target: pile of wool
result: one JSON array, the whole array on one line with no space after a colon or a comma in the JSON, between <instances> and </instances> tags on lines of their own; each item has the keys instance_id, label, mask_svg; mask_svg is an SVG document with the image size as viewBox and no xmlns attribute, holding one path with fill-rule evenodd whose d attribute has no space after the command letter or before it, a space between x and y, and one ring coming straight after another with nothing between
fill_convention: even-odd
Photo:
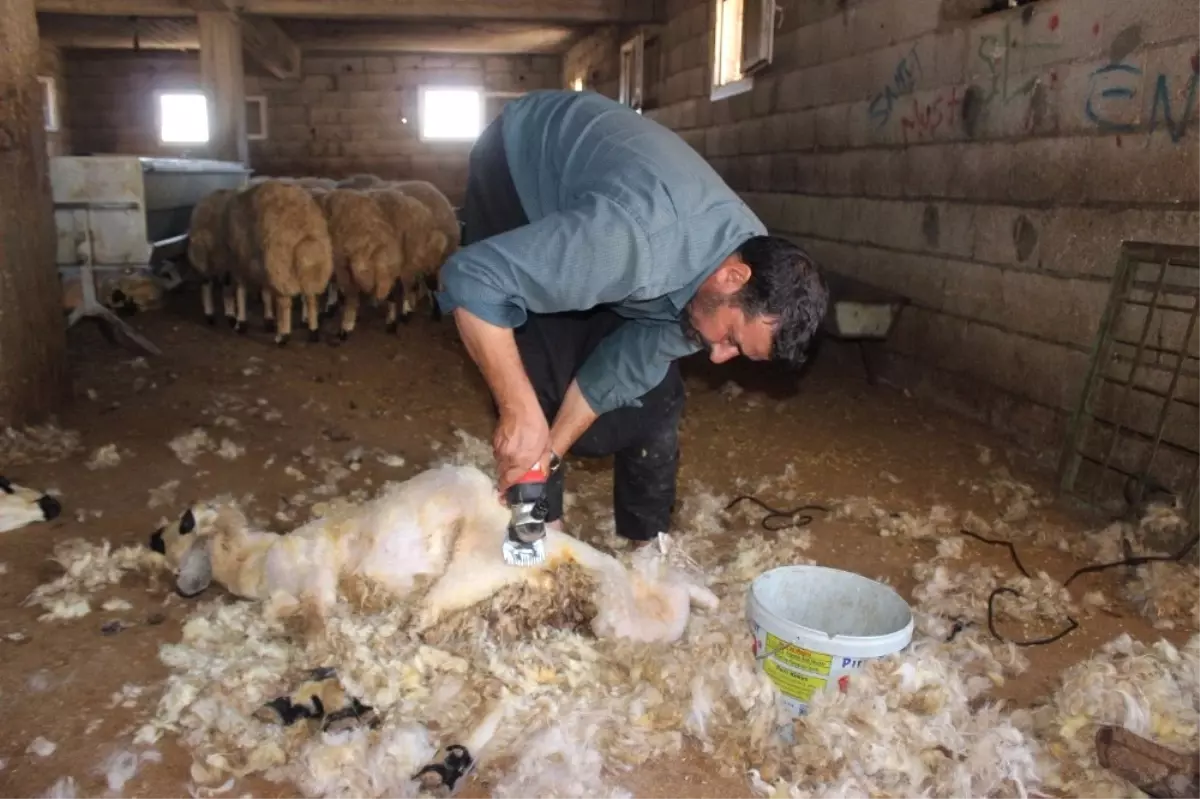
<instances>
[{"instance_id":1,"label":"pile of wool","mask_svg":"<svg viewBox=\"0 0 1200 799\"><path fill-rule=\"evenodd\" d=\"M871 525L875 527L881 537L902 537L912 539L927 539L944 537L953 534L958 528L955 512L945 506L935 504L926 514L907 511L892 512L872 497L850 497L834 506L833 518Z\"/></svg>"},{"instance_id":2,"label":"pile of wool","mask_svg":"<svg viewBox=\"0 0 1200 799\"><path fill-rule=\"evenodd\" d=\"M206 452L211 452L226 460L234 460L244 454L245 449L227 438L222 440L218 443L213 441L205 430L201 427L197 427L171 440L168 445L183 464L193 465L197 457Z\"/></svg>"},{"instance_id":3,"label":"pile of wool","mask_svg":"<svg viewBox=\"0 0 1200 799\"><path fill-rule=\"evenodd\" d=\"M782 773L754 775L758 792L773 797L857 796L886 797L933 796L1025 796L1041 782L1037 764L1040 747L1028 734L1012 724L999 704L981 703L959 664L972 651L960 643L948 644L919 637L901 654L871 661L849 681L846 692L824 692L813 696L807 714L794 722L796 744L781 758Z\"/></svg>"},{"instance_id":4,"label":"pile of wool","mask_svg":"<svg viewBox=\"0 0 1200 799\"><path fill-rule=\"evenodd\" d=\"M1124 596L1132 602L1142 616L1151 621L1156 628L1169 630L1181 627L1195 629L1200 621L1200 566L1193 561L1189 563L1175 562L1151 562L1137 567L1134 576L1123 585Z\"/></svg>"},{"instance_id":5,"label":"pile of wool","mask_svg":"<svg viewBox=\"0 0 1200 799\"><path fill-rule=\"evenodd\" d=\"M1065 796L1117 796L1138 795L1135 788L1099 766L1093 745L1098 725L1118 725L1180 753L1194 750L1200 731L1200 636L1192 636L1181 651L1165 639L1148 646L1123 634L1100 648L1092 657L1066 670L1053 697L1031 710L1014 712L1013 721L1045 742L1044 768L1047 787Z\"/></svg>"},{"instance_id":6,"label":"pile of wool","mask_svg":"<svg viewBox=\"0 0 1200 799\"><path fill-rule=\"evenodd\" d=\"M1056 633L1066 626L1068 616L1079 619L1083 611L1063 585L1044 572L1039 572L1032 578L1008 572L995 566L977 567L955 571L936 558L916 563L912 571L919 584L913 589L912 596L919 610L952 622L986 625L989 595L1000 586L1012 589L1016 594L1006 592L997 596L993 603L995 627L1006 637L1020 640L1045 637Z\"/></svg>"},{"instance_id":7,"label":"pile of wool","mask_svg":"<svg viewBox=\"0 0 1200 799\"><path fill-rule=\"evenodd\" d=\"M84 466L90 470L114 467L120 464L121 456L116 444L109 444L95 449Z\"/></svg>"},{"instance_id":8,"label":"pile of wool","mask_svg":"<svg viewBox=\"0 0 1200 799\"><path fill-rule=\"evenodd\" d=\"M56 462L75 454L81 450L81 435L76 431L62 429L52 424L46 424L18 429L10 427L0 430L0 463L7 468L40 462L45 463Z\"/></svg>"},{"instance_id":9,"label":"pile of wool","mask_svg":"<svg viewBox=\"0 0 1200 799\"><path fill-rule=\"evenodd\" d=\"M42 621L74 618L89 614L91 609L88 595L102 588L119 583L127 572L144 573L153 579L167 567L162 556L143 546L135 545L113 549L106 539L97 544L77 537L59 542L55 547L52 559L65 569L63 575L34 589L23 601L23 606L38 605L47 611L38 618Z\"/></svg>"},{"instance_id":10,"label":"pile of wool","mask_svg":"<svg viewBox=\"0 0 1200 799\"><path fill-rule=\"evenodd\" d=\"M1032 511L1044 507L1052 500L1042 496L1030 485L1015 479L1005 466L999 466L991 472L984 486L980 487L972 486L973 489L979 488L990 493L993 503L1001 509L999 519L1008 524L1019 523L1029 518Z\"/></svg>"}]
</instances>

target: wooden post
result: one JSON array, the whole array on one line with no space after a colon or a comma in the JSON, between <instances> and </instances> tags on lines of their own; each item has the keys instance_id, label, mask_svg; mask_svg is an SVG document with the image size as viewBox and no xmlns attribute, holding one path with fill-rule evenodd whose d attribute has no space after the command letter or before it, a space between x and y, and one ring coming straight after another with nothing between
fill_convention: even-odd
<instances>
[{"instance_id":1,"label":"wooden post","mask_svg":"<svg viewBox=\"0 0 1200 799\"><path fill-rule=\"evenodd\" d=\"M198 13L202 86L208 98L209 118L209 153L212 158L248 163L248 157L243 80L243 60L241 22L233 12L216 11Z\"/></svg>"},{"instance_id":2,"label":"wooden post","mask_svg":"<svg viewBox=\"0 0 1200 799\"><path fill-rule=\"evenodd\" d=\"M54 221L49 184L43 113L37 70L39 42L34 0L0 0L0 427L35 422L58 409L69 392L65 326L60 287L56 269Z\"/></svg>"}]
</instances>

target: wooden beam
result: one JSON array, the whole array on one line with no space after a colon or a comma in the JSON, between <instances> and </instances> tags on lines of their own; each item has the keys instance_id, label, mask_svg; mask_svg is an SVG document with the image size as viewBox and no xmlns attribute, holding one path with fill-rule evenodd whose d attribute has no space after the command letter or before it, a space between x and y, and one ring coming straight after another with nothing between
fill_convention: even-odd
<instances>
[{"instance_id":1,"label":"wooden beam","mask_svg":"<svg viewBox=\"0 0 1200 799\"><path fill-rule=\"evenodd\" d=\"M253 59L269 73L279 79L290 79L299 77L301 69L301 48L273 19L262 17L252 18L244 16L241 19L243 44Z\"/></svg>"},{"instance_id":2,"label":"wooden beam","mask_svg":"<svg viewBox=\"0 0 1200 799\"><path fill-rule=\"evenodd\" d=\"M61 288L55 270L55 227L48 173L41 91L37 76L39 40L33 0L7 0L0 9L0 85L0 183L0 426L20 426L41 420L61 408L70 391Z\"/></svg>"},{"instance_id":3,"label":"wooden beam","mask_svg":"<svg viewBox=\"0 0 1200 799\"><path fill-rule=\"evenodd\" d=\"M200 50L201 84L208 98L209 118L209 154L214 159L248 162L248 145L246 133L245 104L243 82L242 32L241 23L236 14L229 12L203 12L198 15Z\"/></svg>"},{"instance_id":4,"label":"wooden beam","mask_svg":"<svg viewBox=\"0 0 1200 799\"><path fill-rule=\"evenodd\" d=\"M478 20L536 22L551 24L593 24L644 23L662 21L663 4L654 0L229 0L229 6L251 15L288 17L382 19L435 21ZM179 16L194 12L196 0L37 0L37 11L44 13L64 13L106 16ZM220 3L224 0L198 0Z\"/></svg>"}]
</instances>

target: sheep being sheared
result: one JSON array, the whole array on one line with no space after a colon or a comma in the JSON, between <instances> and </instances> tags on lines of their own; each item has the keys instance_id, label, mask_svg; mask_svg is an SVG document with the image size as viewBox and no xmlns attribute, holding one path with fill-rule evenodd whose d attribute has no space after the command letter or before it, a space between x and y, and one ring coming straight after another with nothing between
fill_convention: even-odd
<instances>
[{"instance_id":1,"label":"sheep being sheared","mask_svg":"<svg viewBox=\"0 0 1200 799\"><path fill-rule=\"evenodd\" d=\"M333 253L326 221L319 205L306 189L294 183L270 180L240 191L228 206L228 226L237 292L238 329L244 329L245 319L246 286L257 286L264 290L264 303L268 304L267 291L274 301L277 321L276 344L286 344L291 334L293 298L303 296L305 317L313 342L319 339L318 296L325 291L333 272Z\"/></svg>"},{"instance_id":2,"label":"sheep being sheared","mask_svg":"<svg viewBox=\"0 0 1200 799\"><path fill-rule=\"evenodd\" d=\"M595 607L590 626L598 636L628 638L641 641L678 640L686 627L692 602L712 609L718 600L705 586L645 548L631 571L618 560L562 532L547 530L545 563L536 567L516 567L505 564L500 551L510 517L490 478L476 467L446 465L425 471L391 488L366 505L348 507L310 522L287 535L252 531L237 508L221 504L190 507L179 520L151 535L150 547L163 554L176 574L176 587L183 596L196 596L215 581L237 596L265 601L269 618L300 615L312 631L319 630L339 595L353 591L395 602L410 602L416 631L424 633L455 611L465 610L508 589L520 588L534 595L555 591L555 580L576 578L581 570L591 595L582 599Z\"/></svg>"},{"instance_id":3,"label":"sheep being sheared","mask_svg":"<svg viewBox=\"0 0 1200 799\"><path fill-rule=\"evenodd\" d=\"M227 207L237 192L232 189L217 189L199 200L194 207L191 215L188 236L188 258L196 272L201 276L202 282L201 290L204 315L210 325L215 323L214 287L221 289L225 314L232 324L236 324L236 312L233 295L223 289L231 282L230 264L231 254L229 247L226 220Z\"/></svg>"},{"instance_id":4,"label":"sheep being sheared","mask_svg":"<svg viewBox=\"0 0 1200 799\"><path fill-rule=\"evenodd\" d=\"M378 204L369 196L361 192L347 189L337 189L323 194L318 200L327 218L333 248L335 285L344 298L339 338L345 340L355 328L361 292L380 302L387 300L397 282L401 261L401 247L393 227Z\"/></svg>"},{"instance_id":5,"label":"sheep being sheared","mask_svg":"<svg viewBox=\"0 0 1200 799\"><path fill-rule=\"evenodd\" d=\"M61 514L61 506L58 500L48 495L14 483L0 475L0 533L12 531L33 523L53 520Z\"/></svg>"},{"instance_id":6,"label":"sheep being sheared","mask_svg":"<svg viewBox=\"0 0 1200 799\"><path fill-rule=\"evenodd\" d=\"M446 234L439 229L429 208L418 199L391 188L369 190L391 223L402 246L402 261L397 290L403 294L399 315L402 321L407 322L420 284L436 277L447 240ZM395 330L397 308L394 296L388 304L388 330Z\"/></svg>"}]
</instances>

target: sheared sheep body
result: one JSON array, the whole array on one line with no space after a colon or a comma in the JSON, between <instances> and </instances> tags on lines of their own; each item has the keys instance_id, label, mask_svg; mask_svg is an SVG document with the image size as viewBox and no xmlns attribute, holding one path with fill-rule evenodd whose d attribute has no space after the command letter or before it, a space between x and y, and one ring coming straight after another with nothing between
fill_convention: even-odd
<instances>
[{"instance_id":1,"label":"sheared sheep body","mask_svg":"<svg viewBox=\"0 0 1200 799\"><path fill-rule=\"evenodd\" d=\"M396 284L400 271L401 249L393 227L378 204L369 196L356 190L336 189L320 195L319 201L328 222L333 251L335 285L344 298L340 335L343 339L352 332L355 326L361 293L378 301L386 300Z\"/></svg>"},{"instance_id":2,"label":"sheared sheep body","mask_svg":"<svg viewBox=\"0 0 1200 799\"><path fill-rule=\"evenodd\" d=\"M391 223L402 246L402 258L398 290L403 292L401 319L407 321L417 292L422 282L436 277L442 255L446 248L447 236L438 227L432 211L421 201L394 188L371 189L370 194L379 205ZM389 301L388 316L389 323L394 321L397 310L394 299Z\"/></svg>"},{"instance_id":3,"label":"sheared sheep body","mask_svg":"<svg viewBox=\"0 0 1200 799\"><path fill-rule=\"evenodd\" d=\"M319 321L316 298L328 287L333 271L333 255L327 223L318 204L306 189L294 183L269 180L241 191L228 206L228 226L238 292L238 323L241 328L245 321L245 291L248 286L257 286L272 295L278 320L276 342L282 344L290 338L292 301L297 296L304 297L306 318L312 339L316 340Z\"/></svg>"},{"instance_id":4,"label":"sheared sheep body","mask_svg":"<svg viewBox=\"0 0 1200 799\"><path fill-rule=\"evenodd\" d=\"M502 561L501 546L509 519L508 511L497 499L492 481L476 467L447 465L422 472L361 507L350 506L312 521L284 536L250 530L239 512L228 506L201 506L188 510L178 522L156 533L151 542L177 571L178 589L186 595L198 594L214 580L239 596L267 602L270 615L291 616L298 613L318 626L337 601L339 585L354 578L395 601L412 600L416 631L428 630L452 613L478 604L514 588L531 592L555 593L555 580L572 574L563 567L581 568L596 585L594 631L599 635L649 641L678 639L687 623L691 602L715 607L715 595L664 564L652 565L650 552L631 572L615 559L564 533L547 531L545 563L539 567L513 568Z\"/></svg>"},{"instance_id":5,"label":"sheared sheep body","mask_svg":"<svg viewBox=\"0 0 1200 799\"><path fill-rule=\"evenodd\" d=\"M193 267L202 279L202 299L204 314L210 324L215 323L215 312L213 288L229 284L232 254L228 243L227 208L237 192L232 189L217 189L199 200L194 207L190 219L188 237L188 257ZM231 295L222 291L226 316L233 321L236 315Z\"/></svg>"}]
</instances>

